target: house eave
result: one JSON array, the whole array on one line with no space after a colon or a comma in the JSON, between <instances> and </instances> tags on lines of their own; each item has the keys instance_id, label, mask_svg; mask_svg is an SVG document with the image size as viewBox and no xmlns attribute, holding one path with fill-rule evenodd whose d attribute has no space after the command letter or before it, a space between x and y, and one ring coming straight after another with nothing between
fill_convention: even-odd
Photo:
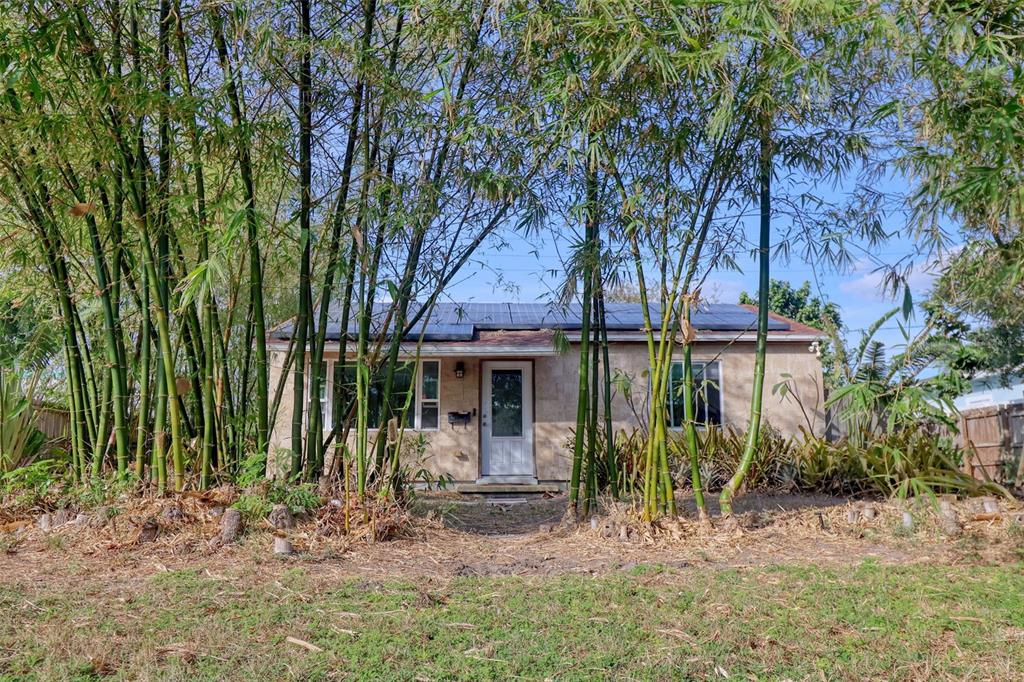
<instances>
[{"instance_id":1,"label":"house eave","mask_svg":"<svg viewBox=\"0 0 1024 682\"><path fill-rule=\"evenodd\" d=\"M731 332L697 331L696 342L754 342L757 338L756 332ZM768 332L767 337L767 342L810 342L823 340L826 336L819 334L787 333L776 333ZM608 342L646 342L647 336L645 332L608 332ZM572 343L578 343L580 339L580 333L570 334L565 335L567 340Z\"/></svg>"},{"instance_id":2,"label":"house eave","mask_svg":"<svg viewBox=\"0 0 1024 682\"><path fill-rule=\"evenodd\" d=\"M508 357L554 356L560 352L552 344L536 345L525 345L483 344L476 342L424 342L419 350L420 356ZM701 342L756 342L757 333L712 332L699 332L696 341ZM811 343L822 340L825 336L816 334L796 334L792 333L778 334L769 333L766 340L770 343ZM644 332L626 333L608 333L608 341L614 343L643 343L648 340ZM289 347L289 342L278 338L268 339L268 348L277 351L286 351ZM416 355L417 347L416 343L403 343L400 348L403 356ZM566 340L570 343L579 343L581 336L577 334L565 334ZM328 341L327 350L337 347L337 341Z\"/></svg>"},{"instance_id":3,"label":"house eave","mask_svg":"<svg viewBox=\"0 0 1024 682\"><path fill-rule=\"evenodd\" d=\"M474 356L489 357L521 357L554 356L560 354L552 345L497 345L473 343L445 342L438 343L423 343L419 350L419 354L425 357L452 356L467 357ZM405 358L417 354L417 345L413 343L402 343L399 351ZM284 351L288 349L289 343L275 338L268 343L268 348L277 351ZM327 350L337 347L337 342L328 341Z\"/></svg>"}]
</instances>

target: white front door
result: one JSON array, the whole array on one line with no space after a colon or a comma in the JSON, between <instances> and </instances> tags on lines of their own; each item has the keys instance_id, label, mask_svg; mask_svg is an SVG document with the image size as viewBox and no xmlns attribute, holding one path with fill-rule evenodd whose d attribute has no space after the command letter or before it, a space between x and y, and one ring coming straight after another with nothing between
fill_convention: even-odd
<instances>
[{"instance_id":1,"label":"white front door","mask_svg":"<svg viewBox=\"0 0 1024 682\"><path fill-rule=\"evenodd\" d=\"M481 454L481 477L505 478L512 482L529 479L535 482L535 470L533 448L533 408L532 363L520 361L484 361L482 365Z\"/></svg>"}]
</instances>

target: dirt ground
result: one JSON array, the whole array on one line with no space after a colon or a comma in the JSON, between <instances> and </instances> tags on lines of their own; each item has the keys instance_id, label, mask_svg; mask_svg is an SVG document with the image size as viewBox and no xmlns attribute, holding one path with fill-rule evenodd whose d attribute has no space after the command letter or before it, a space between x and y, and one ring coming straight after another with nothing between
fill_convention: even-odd
<instances>
[{"instance_id":1,"label":"dirt ground","mask_svg":"<svg viewBox=\"0 0 1024 682\"><path fill-rule=\"evenodd\" d=\"M409 511L381 504L342 534L343 507L332 502L288 531L274 530L267 520L252 520L235 542L215 542L236 490L156 498L126 498L105 509L51 511L47 530L33 517L0 520L0 680L118 679L123 680L504 679L975 679L1024 681L1024 584L1024 504L1007 501L944 501L945 521L938 501L907 504L799 495L743 497L731 522L698 523L689 500L681 497L682 518L644 525L630 509L609 505L590 523L564 524L565 496L520 501L421 495ZM285 557L272 552L279 535L285 535L296 551Z\"/></svg>"},{"instance_id":2,"label":"dirt ground","mask_svg":"<svg viewBox=\"0 0 1024 682\"><path fill-rule=\"evenodd\" d=\"M986 512L982 500L954 502L955 530L942 524L937 501L908 503L851 500L815 495L751 495L741 498L732 522L698 523L691 500L681 498L682 518L650 526L622 507L608 509L588 524L562 524L566 497L498 500L447 495L419 496L396 538L377 542L326 534L310 521L287 533L297 552L284 558L273 554L274 536L269 524L252 523L235 543L219 547L208 544L218 534L221 509L214 498L153 499L122 511L100 528L83 517L46 531L24 521L6 524L0 534L0 575L19 581L98 573L140 575L169 570L194 569L218 575L283 572L296 565L327 580L341 578L445 580L460 576L551 576L572 573L598 575L644 567L722 569L790 564L846 567L870 561L886 564L1001 564L1024 560L1024 505L999 500L997 513ZM156 527L145 528L146 519L156 519Z\"/></svg>"}]
</instances>

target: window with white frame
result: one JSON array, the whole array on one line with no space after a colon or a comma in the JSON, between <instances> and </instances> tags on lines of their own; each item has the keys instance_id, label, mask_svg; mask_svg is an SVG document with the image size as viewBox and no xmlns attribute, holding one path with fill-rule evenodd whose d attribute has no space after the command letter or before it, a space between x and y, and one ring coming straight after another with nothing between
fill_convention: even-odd
<instances>
[{"instance_id":1,"label":"window with white frame","mask_svg":"<svg viewBox=\"0 0 1024 682\"><path fill-rule=\"evenodd\" d=\"M397 414L405 411L407 428L422 430L435 430L439 428L440 401L440 360L422 360L417 374L414 361L407 361L399 364L395 372L389 402L392 413ZM331 383L330 394L332 398L327 406L327 388L321 392L321 403L326 425L332 425L335 415L342 422L353 408L356 392L356 373L354 364L330 361L327 374ZM367 421L370 429L378 428L381 420L384 378L382 374L373 378L367 392Z\"/></svg>"},{"instance_id":2,"label":"window with white frame","mask_svg":"<svg viewBox=\"0 0 1024 682\"><path fill-rule=\"evenodd\" d=\"M424 360L420 362L419 383L417 398L418 410L416 428L420 430L435 430L439 428L440 407L439 403L440 387L440 360Z\"/></svg>"},{"instance_id":3,"label":"window with white frame","mask_svg":"<svg viewBox=\"0 0 1024 682\"><path fill-rule=\"evenodd\" d=\"M698 427L718 426L722 424L721 370L719 361L703 362L695 360L692 364L695 405L694 404L694 421ZM669 382L669 417L671 429L681 429L685 423L683 388L684 365L682 361L673 362Z\"/></svg>"}]
</instances>

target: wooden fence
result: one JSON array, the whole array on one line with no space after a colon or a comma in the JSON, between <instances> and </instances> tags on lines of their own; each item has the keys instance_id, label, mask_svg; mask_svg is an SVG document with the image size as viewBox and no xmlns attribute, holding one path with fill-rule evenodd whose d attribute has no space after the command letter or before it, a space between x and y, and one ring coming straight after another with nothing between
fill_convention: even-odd
<instances>
[{"instance_id":1,"label":"wooden fence","mask_svg":"<svg viewBox=\"0 0 1024 682\"><path fill-rule=\"evenodd\" d=\"M70 416L69 411L36 404L33 409L37 427L47 438L52 445L58 447L68 447L70 440Z\"/></svg>"},{"instance_id":2,"label":"wooden fence","mask_svg":"<svg viewBox=\"0 0 1024 682\"><path fill-rule=\"evenodd\" d=\"M960 415L960 439L964 449L964 469L968 474L983 480L988 479L1005 484L1018 485L1024 481L1024 403L1019 403L966 410Z\"/></svg>"}]
</instances>

